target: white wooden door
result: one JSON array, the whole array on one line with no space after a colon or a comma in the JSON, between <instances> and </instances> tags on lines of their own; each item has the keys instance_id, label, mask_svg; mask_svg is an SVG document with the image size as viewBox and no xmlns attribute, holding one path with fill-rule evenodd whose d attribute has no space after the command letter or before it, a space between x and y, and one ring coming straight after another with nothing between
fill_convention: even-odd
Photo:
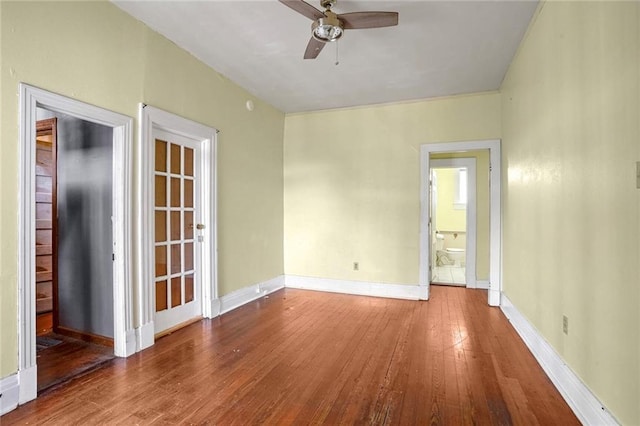
<instances>
[{"instance_id":1,"label":"white wooden door","mask_svg":"<svg viewBox=\"0 0 640 426\"><path fill-rule=\"evenodd\" d=\"M201 222L200 176L202 176L201 163L202 151L201 142L168 132L154 129L153 134L155 145L154 191L155 196L154 209L154 264L155 314L154 327L157 334L202 316L201 267L201 251L202 231L206 225Z\"/></svg>"}]
</instances>

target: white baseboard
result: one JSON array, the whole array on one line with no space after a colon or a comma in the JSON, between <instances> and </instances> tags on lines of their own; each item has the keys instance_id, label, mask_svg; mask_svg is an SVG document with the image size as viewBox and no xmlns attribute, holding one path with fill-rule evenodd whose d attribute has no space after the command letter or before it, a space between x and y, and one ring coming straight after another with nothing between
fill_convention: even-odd
<instances>
[{"instance_id":1,"label":"white baseboard","mask_svg":"<svg viewBox=\"0 0 640 426\"><path fill-rule=\"evenodd\" d=\"M155 340L154 334L155 330L154 322L150 321L136 329L137 351L141 351L153 345Z\"/></svg>"},{"instance_id":2,"label":"white baseboard","mask_svg":"<svg viewBox=\"0 0 640 426\"><path fill-rule=\"evenodd\" d=\"M19 384L19 404L23 404L36 398L37 396L37 365L32 366L32 367L19 370L17 375Z\"/></svg>"},{"instance_id":3,"label":"white baseboard","mask_svg":"<svg viewBox=\"0 0 640 426\"><path fill-rule=\"evenodd\" d=\"M19 400L19 382L17 373L13 375L0 379L0 415L3 415L17 408Z\"/></svg>"},{"instance_id":4,"label":"white baseboard","mask_svg":"<svg viewBox=\"0 0 640 426\"><path fill-rule=\"evenodd\" d=\"M127 357L137 352L138 343L137 334L137 329L131 329L126 331L126 342L125 353L122 357Z\"/></svg>"},{"instance_id":5,"label":"white baseboard","mask_svg":"<svg viewBox=\"0 0 640 426\"><path fill-rule=\"evenodd\" d=\"M611 414L564 361L561 357L535 328L518 310L511 302L506 295L502 294L501 301L501 309L555 386L581 422L587 425L617 425L618 423Z\"/></svg>"},{"instance_id":6,"label":"white baseboard","mask_svg":"<svg viewBox=\"0 0 640 426\"><path fill-rule=\"evenodd\" d=\"M285 275L285 287L292 288L341 293L346 294L393 298L415 300L419 300L425 298L424 292L419 285L386 284L382 283L341 280L289 275Z\"/></svg>"},{"instance_id":7,"label":"white baseboard","mask_svg":"<svg viewBox=\"0 0 640 426\"><path fill-rule=\"evenodd\" d=\"M489 290L490 288L490 282L487 280L477 280L476 283L476 289L480 289Z\"/></svg>"},{"instance_id":8,"label":"white baseboard","mask_svg":"<svg viewBox=\"0 0 640 426\"><path fill-rule=\"evenodd\" d=\"M221 313L221 300L219 299L212 299L210 305L210 316L207 318L214 318L220 315Z\"/></svg>"},{"instance_id":9,"label":"white baseboard","mask_svg":"<svg viewBox=\"0 0 640 426\"><path fill-rule=\"evenodd\" d=\"M283 275L270 280L240 289L219 298L220 306L219 310L220 314L224 314L245 304L280 289L284 288L285 280Z\"/></svg>"}]
</instances>

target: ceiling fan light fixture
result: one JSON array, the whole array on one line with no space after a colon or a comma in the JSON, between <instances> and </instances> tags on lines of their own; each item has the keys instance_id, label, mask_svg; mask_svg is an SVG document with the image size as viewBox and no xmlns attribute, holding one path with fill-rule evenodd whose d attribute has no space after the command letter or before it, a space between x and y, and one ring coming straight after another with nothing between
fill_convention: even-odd
<instances>
[{"instance_id":1,"label":"ceiling fan light fixture","mask_svg":"<svg viewBox=\"0 0 640 426\"><path fill-rule=\"evenodd\" d=\"M325 17L317 19L312 25L312 34L315 39L322 42L332 42L340 38L344 32L343 29L342 24L334 13L327 11Z\"/></svg>"}]
</instances>

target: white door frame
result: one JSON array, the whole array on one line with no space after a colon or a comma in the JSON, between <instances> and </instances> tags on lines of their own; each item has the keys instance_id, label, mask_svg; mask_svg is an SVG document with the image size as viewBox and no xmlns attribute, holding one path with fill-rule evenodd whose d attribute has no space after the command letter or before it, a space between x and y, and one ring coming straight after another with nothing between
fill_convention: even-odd
<instances>
[{"instance_id":1,"label":"white door frame","mask_svg":"<svg viewBox=\"0 0 640 426\"><path fill-rule=\"evenodd\" d=\"M501 140L488 140L427 144L422 144L420 148L421 175L420 190L421 209L420 218L420 251L419 282L422 298L426 300L429 296L429 263L431 247L431 238L428 224L430 204L429 189L430 157L432 153L462 152L488 149L490 153L490 270L488 300L489 306L499 306L501 290L501 250L502 220L501 197Z\"/></svg>"},{"instance_id":2,"label":"white door frame","mask_svg":"<svg viewBox=\"0 0 640 426\"><path fill-rule=\"evenodd\" d=\"M131 276L131 197L132 191L131 182L132 134L133 120L129 117L20 82L19 132L20 154L20 180L18 277L18 291L19 381L20 385L19 400L21 404L36 398L37 394L35 287L35 150L37 107L42 108L113 128L113 232L114 352L116 356L125 357L135 352L135 334L133 328L133 318Z\"/></svg>"},{"instance_id":3,"label":"white door frame","mask_svg":"<svg viewBox=\"0 0 640 426\"><path fill-rule=\"evenodd\" d=\"M465 158L438 159L430 160L430 165L431 169L438 168L467 168L467 185L468 191L466 211L466 241L465 254L466 260L465 279L467 288L476 288L476 266L477 230L477 226L476 167L476 158L467 157ZM429 257L431 267L436 266L431 264L432 258ZM429 234L433 234L431 228ZM431 268L430 276L433 272Z\"/></svg>"},{"instance_id":4,"label":"white door frame","mask_svg":"<svg viewBox=\"0 0 640 426\"><path fill-rule=\"evenodd\" d=\"M145 104L140 104L139 109L140 127L139 176L140 188L138 202L139 207L138 215L140 246L138 252L139 273L138 278L138 288L139 292L138 307L140 326L138 332L139 351L154 344L155 291L153 284L155 275L153 262L154 254L154 235L153 220L154 202L153 179L155 154L155 146L153 135L154 128L201 141L202 145L201 168L202 172L200 190L203 223L207 225L203 231L201 279L201 288L202 314L206 319L218 316L220 312L217 283L217 185L216 177L217 147L217 129L193 121Z\"/></svg>"}]
</instances>

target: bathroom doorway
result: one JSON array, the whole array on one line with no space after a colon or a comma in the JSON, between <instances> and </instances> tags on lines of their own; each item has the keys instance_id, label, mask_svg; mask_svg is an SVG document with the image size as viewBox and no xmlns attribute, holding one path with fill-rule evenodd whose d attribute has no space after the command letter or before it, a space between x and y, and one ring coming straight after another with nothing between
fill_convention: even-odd
<instances>
[{"instance_id":1,"label":"bathroom doorway","mask_svg":"<svg viewBox=\"0 0 640 426\"><path fill-rule=\"evenodd\" d=\"M463 286L476 289L476 158L452 158L450 159L432 159L430 172L431 188L430 236L432 242L431 259L431 284Z\"/></svg>"}]
</instances>

